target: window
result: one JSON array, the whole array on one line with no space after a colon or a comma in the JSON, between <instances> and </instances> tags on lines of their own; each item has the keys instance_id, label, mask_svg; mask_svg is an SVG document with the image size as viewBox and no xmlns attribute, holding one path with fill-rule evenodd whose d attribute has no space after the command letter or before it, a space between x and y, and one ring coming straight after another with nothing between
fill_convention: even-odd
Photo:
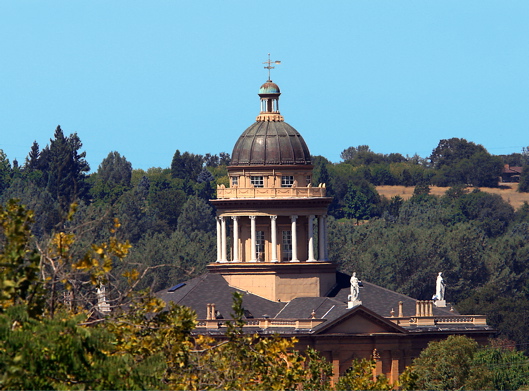
<instances>
[{"instance_id":1,"label":"window","mask_svg":"<svg viewBox=\"0 0 529 391\"><path fill-rule=\"evenodd\" d=\"M291 231L282 231L282 260L284 261L288 261L292 259L292 238Z\"/></svg>"},{"instance_id":2,"label":"window","mask_svg":"<svg viewBox=\"0 0 529 391\"><path fill-rule=\"evenodd\" d=\"M255 187L259 187L260 188L264 187L264 183L263 176L251 176L250 179L251 184Z\"/></svg>"},{"instance_id":3,"label":"window","mask_svg":"<svg viewBox=\"0 0 529 391\"><path fill-rule=\"evenodd\" d=\"M292 186L294 182L294 177L292 176L282 176L281 183L281 187L292 187Z\"/></svg>"},{"instance_id":4,"label":"window","mask_svg":"<svg viewBox=\"0 0 529 391\"><path fill-rule=\"evenodd\" d=\"M264 254L265 242L264 231L256 231L256 257L258 261L264 261Z\"/></svg>"},{"instance_id":5,"label":"window","mask_svg":"<svg viewBox=\"0 0 529 391\"><path fill-rule=\"evenodd\" d=\"M232 181L232 186L238 186L238 178L240 177L236 176L233 176L231 177Z\"/></svg>"},{"instance_id":6,"label":"window","mask_svg":"<svg viewBox=\"0 0 529 391\"><path fill-rule=\"evenodd\" d=\"M306 184L307 186L311 184L312 179L310 175L307 175L306 178Z\"/></svg>"}]
</instances>

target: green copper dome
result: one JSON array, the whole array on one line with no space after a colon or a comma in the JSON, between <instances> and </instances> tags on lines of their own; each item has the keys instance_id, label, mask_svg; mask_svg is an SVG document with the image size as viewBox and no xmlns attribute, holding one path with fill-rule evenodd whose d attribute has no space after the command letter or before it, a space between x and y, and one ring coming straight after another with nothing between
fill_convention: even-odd
<instances>
[{"instance_id":1,"label":"green copper dome","mask_svg":"<svg viewBox=\"0 0 529 391\"><path fill-rule=\"evenodd\" d=\"M259 94L280 94L280 90L277 84L273 83L270 79L262 85L259 90Z\"/></svg>"}]
</instances>

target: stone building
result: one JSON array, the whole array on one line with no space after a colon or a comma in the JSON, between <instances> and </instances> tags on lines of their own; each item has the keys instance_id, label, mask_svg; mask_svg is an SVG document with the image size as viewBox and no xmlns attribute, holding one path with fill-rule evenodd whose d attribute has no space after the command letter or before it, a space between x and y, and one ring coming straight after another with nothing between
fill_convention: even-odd
<instances>
[{"instance_id":1,"label":"stone building","mask_svg":"<svg viewBox=\"0 0 529 391\"><path fill-rule=\"evenodd\" d=\"M367 282L361 283L357 300L352 301L350 277L337 271L337 265L328 261L326 215L331 198L326 196L325 184L313 185L311 157L308 147L299 132L285 122L279 110L280 88L269 79L259 90L261 109L255 123L243 132L235 144L229 169L230 187L218 186L216 199L212 200L217 212L217 260L208 265L208 273L157 293L162 299L191 307L197 312L199 322L196 331L221 338L226 330L225 321L230 316L233 292L242 292L246 321L245 331L265 335L276 334L299 339L297 346L301 351L309 346L318 350L333 364L335 376L344 373L355 358L375 358L377 362L376 372L385 374L394 381L428 343L451 334L465 334L483 343L495 332L487 324L484 316L458 314L448 305L443 307L431 301L420 301Z\"/></svg>"}]
</instances>

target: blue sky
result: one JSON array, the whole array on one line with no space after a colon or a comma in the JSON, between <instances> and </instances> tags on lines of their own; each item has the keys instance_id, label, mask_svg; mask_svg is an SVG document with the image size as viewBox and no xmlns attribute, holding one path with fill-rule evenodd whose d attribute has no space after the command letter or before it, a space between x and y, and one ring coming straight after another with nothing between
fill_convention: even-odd
<instances>
[{"instance_id":1,"label":"blue sky","mask_svg":"<svg viewBox=\"0 0 529 391\"><path fill-rule=\"evenodd\" d=\"M78 132L93 171L111 151L117 151L131 161L134 168L169 167L176 149L200 154L230 152L239 135L254 122L259 110L257 91L268 75L262 63L270 52L272 59L283 61L272 72L272 80L282 88L280 107L285 120L303 135L313 155L322 155L335 162L346 147L368 144L374 152L428 156L442 138L459 137L484 145L493 155L518 152L529 143L529 1L447 0L440 1L358 0L320 2L300 1L78 1L0 1L0 150L22 163L35 139L44 148L59 123L66 134Z\"/></svg>"}]
</instances>

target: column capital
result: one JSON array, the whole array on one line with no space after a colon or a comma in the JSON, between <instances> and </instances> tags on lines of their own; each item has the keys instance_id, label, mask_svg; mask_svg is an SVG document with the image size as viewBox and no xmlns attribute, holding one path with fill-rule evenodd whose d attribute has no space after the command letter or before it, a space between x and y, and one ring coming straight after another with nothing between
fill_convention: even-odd
<instances>
[{"instance_id":1,"label":"column capital","mask_svg":"<svg viewBox=\"0 0 529 391\"><path fill-rule=\"evenodd\" d=\"M299 215L292 215L291 217L292 221L293 221L297 220L298 216Z\"/></svg>"},{"instance_id":2,"label":"column capital","mask_svg":"<svg viewBox=\"0 0 529 391\"><path fill-rule=\"evenodd\" d=\"M272 215L271 214L270 219L275 221L276 219L277 221L278 216L276 215Z\"/></svg>"},{"instance_id":3,"label":"column capital","mask_svg":"<svg viewBox=\"0 0 529 391\"><path fill-rule=\"evenodd\" d=\"M253 215L247 217L251 218L249 219L251 220L255 220L257 216Z\"/></svg>"},{"instance_id":4,"label":"column capital","mask_svg":"<svg viewBox=\"0 0 529 391\"><path fill-rule=\"evenodd\" d=\"M231 216L231 219L235 221L237 221L239 218L239 216Z\"/></svg>"}]
</instances>

